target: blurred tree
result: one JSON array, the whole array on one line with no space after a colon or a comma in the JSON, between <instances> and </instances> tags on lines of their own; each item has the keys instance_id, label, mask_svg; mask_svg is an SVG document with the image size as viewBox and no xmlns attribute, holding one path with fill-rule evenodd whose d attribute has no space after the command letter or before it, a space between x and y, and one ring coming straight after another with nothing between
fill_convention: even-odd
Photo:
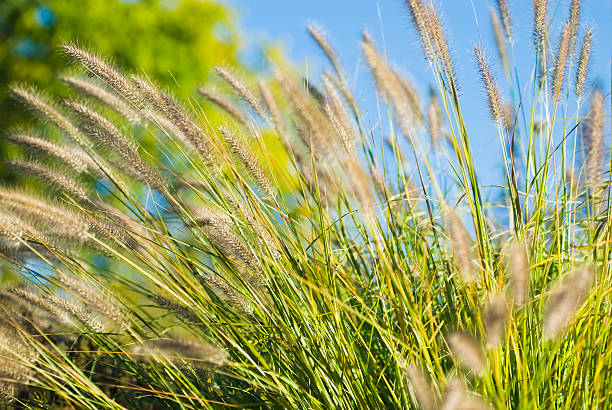
<instances>
[{"instance_id":1,"label":"blurred tree","mask_svg":"<svg viewBox=\"0 0 612 410\"><path fill-rule=\"evenodd\" d=\"M66 40L73 40L91 47L105 56L112 56L127 69L146 72L150 77L177 88L175 82L179 84L181 92L185 95L191 94L197 85L205 81L212 67L221 62L235 65L238 40L232 25L232 15L228 9L214 1L203 0L1 0L0 5L0 128L3 134L9 126L27 118L19 105L9 98L8 85L15 81L24 81L39 85L52 94L62 85L57 81L58 73L67 70L66 60L59 51L59 45ZM5 144L0 143L0 158L4 159L6 151Z\"/></svg>"}]
</instances>

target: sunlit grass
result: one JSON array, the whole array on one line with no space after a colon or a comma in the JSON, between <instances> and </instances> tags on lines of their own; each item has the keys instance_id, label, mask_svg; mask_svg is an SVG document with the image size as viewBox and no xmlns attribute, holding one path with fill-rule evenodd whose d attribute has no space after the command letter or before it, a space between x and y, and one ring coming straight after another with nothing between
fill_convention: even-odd
<instances>
[{"instance_id":1,"label":"sunlit grass","mask_svg":"<svg viewBox=\"0 0 612 410\"><path fill-rule=\"evenodd\" d=\"M388 63L367 33L361 45L380 97L379 125L374 129L352 95L339 60L318 29L308 28L335 69L308 87L278 66L256 86L224 68L217 71L234 92L229 99L203 89L199 93L229 113L225 126L211 125L199 100L178 101L148 78L125 75L96 55L70 44L63 51L87 69L89 77L66 82L77 91L61 103L22 85L13 86L14 95L37 114L41 129L57 128L64 136L46 145L44 133L32 140L24 130L9 139L29 150L16 172L40 180L45 196L11 188L0 188L1 251L7 264L23 277L23 285L0 291L3 313L0 323L0 398L21 407L136 408L446 408L607 408L610 404L612 350L610 337L609 200L610 164L605 154L604 125L608 93L594 87L581 89L583 52L563 35L557 47L536 18L537 58L525 80L516 72L508 4L499 0L497 43L507 79L507 87L491 75L492 59L474 47L485 93L482 112L498 130L503 179L490 195L479 182L469 126L464 118L452 56L436 9L417 0L406 1L431 69L433 87L427 100ZM566 31L570 32L578 16L573 7ZM531 88L518 91L519 80Z\"/></svg>"}]
</instances>

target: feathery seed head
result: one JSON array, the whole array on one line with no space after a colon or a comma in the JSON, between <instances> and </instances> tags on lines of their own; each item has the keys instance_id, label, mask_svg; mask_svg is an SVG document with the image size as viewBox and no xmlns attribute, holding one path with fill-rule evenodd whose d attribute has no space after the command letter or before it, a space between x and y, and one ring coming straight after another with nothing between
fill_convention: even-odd
<instances>
[{"instance_id":1,"label":"feathery seed head","mask_svg":"<svg viewBox=\"0 0 612 410\"><path fill-rule=\"evenodd\" d=\"M453 376L446 387L442 403L439 410L491 410L491 406L487 403L474 395L467 392L464 382Z\"/></svg>"},{"instance_id":2,"label":"feathery seed head","mask_svg":"<svg viewBox=\"0 0 612 410\"><path fill-rule=\"evenodd\" d=\"M356 110L357 105L353 94L346 83L346 81L344 81L335 74L328 70L324 70L324 74L334 85L341 93L345 101L346 101L353 111L357 111Z\"/></svg>"},{"instance_id":3,"label":"feathery seed head","mask_svg":"<svg viewBox=\"0 0 612 410\"><path fill-rule=\"evenodd\" d=\"M189 146L195 148L205 162L209 164L214 164L214 152L209 139L198 125L194 121L190 115L185 111L173 97L163 91L149 80L136 76L131 76L138 90L142 95L144 100L153 108L163 115L179 132L178 137L184 137L183 141ZM149 115L154 116L155 114L150 112Z\"/></svg>"},{"instance_id":4,"label":"feathery seed head","mask_svg":"<svg viewBox=\"0 0 612 410\"><path fill-rule=\"evenodd\" d=\"M287 74L277 67L274 67L274 73L287 97L300 120L300 125L305 132L306 137L304 141L307 148L312 151L316 160L326 158L332 149L327 136L328 136L331 130L331 126L312 98L302 91Z\"/></svg>"},{"instance_id":5,"label":"feathery seed head","mask_svg":"<svg viewBox=\"0 0 612 410\"><path fill-rule=\"evenodd\" d=\"M426 14L424 6L421 0L405 0L411 15L414 24L421 41L422 46L426 56L430 59L434 59L433 52L434 50L429 27L426 18Z\"/></svg>"},{"instance_id":6,"label":"feathery seed head","mask_svg":"<svg viewBox=\"0 0 612 410\"><path fill-rule=\"evenodd\" d=\"M85 79L78 77L65 77L60 78L64 82L76 90L103 103L118 113L131 122L137 122L142 119L142 115L123 100L103 87Z\"/></svg>"},{"instance_id":7,"label":"feathery seed head","mask_svg":"<svg viewBox=\"0 0 612 410\"><path fill-rule=\"evenodd\" d=\"M119 218L114 215L103 214L97 215L93 213L85 213L80 217L87 223L89 231L99 239L110 245L118 245L133 250L137 249L138 245L130 235L126 224ZM94 240L90 240L89 243L102 252L107 252L109 251L100 245ZM95 202L96 206L100 207L99 202Z\"/></svg>"},{"instance_id":8,"label":"feathery seed head","mask_svg":"<svg viewBox=\"0 0 612 410\"><path fill-rule=\"evenodd\" d=\"M548 23L547 18L548 0L533 0L534 16L534 40L537 47L545 47L545 43L544 43L548 33ZM545 50L541 50L542 53Z\"/></svg>"},{"instance_id":9,"label":"feathery seed head","mask_svg":"<svg viewBox=\"0 0 612 410\"><path fill-rule=\"evenodd\" d=\"M392 70L401 86L401 88L404 93L404 97L409 105L415 120L418 123L422 123L423 118L422 111L422 106L420 98L416 90L412 84L408 80L408 79L395 70Z\"/></svg>"},{"instance_id":10,"label":"feathery seed head","mask_svg":"<svg viewBox=\"0 0 612 410\"><path fill-rule=\"evenodd\" d=\"M42 118L50 122L56 126L76 142L84 147L89 146L89 143L74 124L62 114L53 101L38 91L32 88L18 85L12 85L11 90L12 94L19 100L27 106L32 109Z\"/></svg>"},{"instance_id":11,"label":"feathery seed head","mask_svg":"<svg viewBox=\"0 0 612 410\"><path fill-rule=\"evenodd\" d=\"M0 325L0 379L10 379L13 381L26 382L33 372L31 365L37 360L38 356L37 351L31 348L23 336L16 330L8 325ZM2 394L0 389L0 400L2 400Z\"/></svg>"},{"instance_id":12,"label":"feathery seed head","mask_svg":"<svg viewBox=\"0 0 612 410\"><path fill-rule=\"evenodd\" d=\"M229 114L236 120L243 125L246 126L249 124L247 117L243 114L241 110L229 100L221 95L212 90L200 87L197 90L199 94L225 111Z\"/></svg>"},{"instance_id":13,"label":"feathery seed head","mask_svg":"<svg viewBox=\"0 0 612 410\"><path fill-rule=\"evenodd\" d=\"M485 308L483 322L485 326L485 331L487 339L487 347L492 348L496 347L503 341L504 333L509 312L508 304L504 295L502 294L498 294L492 297L491 297Z\"/></svg>"},{"instance_id":14,"label":"feathery seed head","mask_svg":"<svg viewBox=\"0 0 612 410\"><path fill-rule=\"evenodd\" d=\"M511 44L513 40L512 35L513 30L510 15L510 11L509 6L507 0L497 0L497 5L499 13L500 14L506 39Z\"/></svg>"},{"instance_id":15,"label":"feathery seed head","mask_svg":"<svg viewBox=\"0 0 612 410\"><path fill-rule=\"evenodd\" d=\"M179 318L193 324L198 324L202 323L201 319L189 308L183 305L173 301L165 297L157 295L152 294L148 296L160 307L170 312L171 312Z\"/></svg>"},{"instance_id":16,"label":"feathery seed head","mask_svg":"<svg viewBox=\"0 0 612 410\"><path fill-rule=\"evenodd\" d=\"M216 67L215 69L221 78L225 81L247 102L262 119L268 119L267 114L263 106L260 101L247 86L247 85L229 70L221 67Z\"/></svg>"},{"instance_id":17,"label":"feathery seed head","mask_svg":"<svg viewBox=\"0 0 612 410\"><path fill-rule=\"evenodd\" d=\"M68 326L72 326L72 322L69 317L66 311L50 301L47 297L38 294L24 287L12 288L12 292L27 303L33 306L49 313L60 323Z\"/></svg>"},{"instance_id":18,"label":"feathery seed head","mask_svg":"<svg viewBox=\"0 0 612 410\"><path fill-rule=\"evenodd\" d=\"M142 104L137 91L131 83L115 68L111 64L100 57L75 45L76 44L67 43L62 46L63 50L68 57L80 63L90 72L99 78L128 101L139 112L142 108Z\"/></svg>"},{"instance_id":19,"label":"feathery seed head","mask_svg":"<svg viewBox=\"0 0 612 410\"><path fill-rule=\"evenodd\" d=\"M501 23L496 10L491 6L490 13L492 26L497 49L504 71L506 75L510 75L510 66L509 62L508 53L502 28Z\"/></svg>"},{"instance_id":20,"label":"feathery seed head","mask_svg":"<svg viewBox=\"0 0 612 410\"><path fill-rule=\"evenodd\" d=\"M207 274L201 276L201 282L210 287L217 295L221 300L231 307L248 314L252 313L253 308L249 302L237 291L224 280L216 274Z\"/></svg>"},{"instance_id":21,"label":"feathery seed head","mask_svg":"<svg viewBox=\"0 0 612 410\"><path fill-rule=\"evenodd\" d=\"M560 38L555 59L551 81L551 94L555 102L557 102L559 98L563 86L563 82L569 49L570 44L571 26L569 21L564 24Z\"/></svg>"},{"instance_id":22,"label":"feathery seed head","mask_svg":"<svg viewBox=\"0 0 612 410\"><path fill-rule=\"evenodd\" d=\"M3 236L8 242L7 246L10 248L16 249L22 245L22 241L33 240L40 240L43 236L32 227L13 215L9 213L0 213L0 236Z\"/></svg>"},{"instance_id":23,"label":"feathery seed head","mask_svg":"<svg viewBox=\"0 0 612 410\"><path fill-rule=\"evenodd\" d=\"M466 282L471 282L477 279L470 243L471 241L469 235L457 214L452 210L448 212L448 226L449 238L456 264L462 279Z\"/></svg>"},{"instance_id":24,"label":"feathery seed head","mask_svg":"<svg viewBox=\"0 0 612 410\"><path fill-rule=\"evenodd\" d=\"M55 295L47 295L45 298L49 303L56 306L60 310L67 312L72 318L76 320L89 330L96 333L101 333L105 332L105 328L103 324L96 319L91 312L71 301Z\"/></svg>"},{"instance_id":25,"label":"feathery seed head","mask_svg":"<svg viewBox=\"0 0 612 410\"><path fill-rule=\"evenodd\" d=\"M14 383L12 383L4 381L0 381L0 403L2 403L6 404L10 403L14 400L16 393L16 391Z\"/></svg>"},{"instance_id":26,"label":"feathery seed head","mask_svg":"<svg viewBox=\"0 0 612 410\"><path fill-rule=\"evenodd\" d=\"M455 84L456 82L454 66L451 56L444 29L440 20L440 18L434 7L434 5L430 3L424 7L424 11L426 18L426 22L429 31L430 43L435 47L434 52L435 58L438 59L442 67L447 80L451 83Z\"/></svg>"},{"instance_id":27,"label":"feathery seed head","mask_svg":"<svg viewBox=\"0 0 612 410\"><path fill-rule=\"evenodd\" d=\"M515 113L513 105L511 103L503 104L502 108L503 122L505 130L508 135L512 135L514 131L515 118Z\"/></svg>"},{"instance_id":28,"label":"feathery seed head","mask_svg":"<svg viewBox=\"0 0 612 410\"><path fill-rule=\"evenodd\" d=\"M481 376L486 372L486 363L484 355L478 342L470 336L461 332L454 332L448 336L447 340L453 353L464 366L478 375Z\"/></svg>"},{"instance_id":29,"label":"feathery seed head","mask_svg":"<svg viewBox=\"0 0 612 410\"><path fill-rule=\"evenodd\" d=\"M135 150L136 148L132 141L119 130L110 120L84 103L68 100L64 100L64 104L71 109L79 117L81 121L100 130L98 134L102 133L106 136L106 140L100 141L107 145L111 145L108 141L114 141L114 144L121 144L131 150Z\"/></svg>"},{"instance_id":30,"label":"feathery seed head","mask_svg":"<svg viewBox=\"0 0 612 410\"><path fill-rule=\"evenodd\" d=\"M80 183L65 172L58 171L50 168L45 165L31 161L13 160L6 163L7 167L19 172L32 176L50 184L60 190L65 192L80 201L86 201L88 197L87 191Z\"/></svg>"},{"instance_id":31,"label":"feathery seed head","mask_svg":"<svg viewBox=\"0 0 612 410\"><path fill-rule=\"evenodd\" d=\"M395 118L401 130L407 138L411 138L412 122L414 118L414 114L412 110L397 76L378 52L371 38L367 32L363 32L363 36L362 49L367 63L371 69L377 88L382 96L388 99L395 111Z\"/></svg>"},{"instance_id":32,"label":"feathery seed head","mask_svg":"<svg viewBox=\"0 0 612 410\"><path fill-rule=\"evenodd\" d=\"M257 185L268 197L273 198L276 196L275 189L266 172L264 171L259 162L248 147L226 127L220 126L218 128L231 150L240 160Z\"/></svg>"},{"instance_id":33,"label":"feathery seed head","mask_svg":"<svg viewBox=\"0 0 612 410\"><path fill-rule=\"evenodd\" d=\"M353 186L356 197L363 208L365 217L370 219L375 217L375 199L372 190L371 184L367 174L359 161L356 157L350 157L345 165L347 174L349 177Z\"/></svg>"},{"instance_id":34,"label":"feathery seed head","mask_svg":"<svg viewBox=\"0 0 612 410\"><path fill-rule=\"evenodd\" d=\"M239 267L239 272L244 280L250 285L259 287L261 285L262 271L261 265L251 250L235 233L224 218L219 216L217 212L207 208L198 208L193 214L193 219L196 225L208 238L212 245L216 247L229 261L238 263Z\"/></svg>"},{"instance_id":35,"label":"feathery seed head","mask_svg":"<svg viewBox=\"0 0 612 410\"><path fill-rule=\"evenodd\" d=\"M81 149L60 145L35 135L31 131L23 130L15 130L4 137L14 143L25 147L34 153L42 153L56 158L65 163L78 173L83 173L89 168L93 168L95 165L91 159Z\"/></svg>"},{"instance_id":36,"label":"feathery seed head","mask_svg":"<svg viewBox=\"0 0 612 410\"><path fill-rule=\"evenodd\" d=\"M127 330L130 326L125 314L121 310L121 309L109 300L106 296L101 293L91 284L66 275L60 274L59 279L62 283L79 296L81 301L85 304L99 312L107 318L121 330Z\"/></svg>"},{"instance_id":37,"label":"feathery seed head","mask_svg":"<svg viewBox=\"0 0 612 410\"><path fill-rule=\"evenodd\" d=\"M47 232L57 236L70 238L76 242L82 242L86 240L86 235L84 234L88 229L87 224L72 210L54 203L48 199L44 199L15 190L0 189L0 206L19 216L25 220L32 221L32 223L43 224Z\"/></svg>"},{"instance_id":38,"label":"feathery seed head","mask_svg":"<svg viewBox=\"0 0 612 410\"><path fill-rule=\"evenodd\" d=\"M589 187L592 191L596 191L602 182L601 180L603 155L603 139L604 117L604 97L600 90L596 88L591 97L591 106L587 118L583 124L583 132L584 144L586 148L585 170Z\"/></svg>"},{"instance_id":39,"label":"feathery seed head","mask_svg":"<svg viewBox=\"0 0 612 410\"><path fill-rule=\"evenodd\" d=\"M443 121L442 108L439 100L433 88L430 88L430 98L429 105L427 111L428 122L430 135L435 148L439 148L439 139L442 128Z\"/></svg>"},{"instance_id":40,"label":"feathery seed head","mask_svg":"<svg viewBox=\"0 0 612 410\"><path fill-rule=\"evenodd\" d=\"M593 28L589 27L586 32L583 40L579 56L578 62L578 66L576 74L575 89L576 96L579 98L583 95L586 80L591 50L591 45L592 29Z\"/></svg>"},{"instance_id":41,"label":"feathery seed head","mask_svg":"<svg viewBox=\"0 0 612 410\"><path fill-rule=\"evenodd\" d=\"M133 350L133 353L154 356L161 356L177 364L184 362L196 367L205 369L211 365L221 367L227 362L227 353L221 349L210 344L206 344L193 341L169 339L157 339L147 341L140 344Z\"/></svg>"},{"instance_id":42,"label":"feathery seed head","mask_svg":"<svg viewBox=\"0 0 612 410\"><path fill-rule=\"evenodd\" d=\"M339 59L333 49L320 29L317 28L311 24L307 25L307 30L310 35L313 39L319 46L329 60L337 74L343 79L344 71Z\"/></svg>"},{"instance_id":43,"label":"feathery seed head","mask_svg":"<svg viewBox=\"0 0 612 410\"><path fill-rule=\"evenodd\" d=\"M570 6L569 17L569 21L571 26L570 33L570 42L572 48L574 43L578 29L581 4L581 0L572 0Z\"/></svg>"},{"instance_id":44,"label":"feathery seed head","mask_svg":"<svg viewBox=\"0 0 612 410\"><path fill-rule=\"evenodd\" d=\"M406 374L407 378L417 402L419 409L426 410L433 410L437 408L437 400L429 384L428 378L422 370L414 366L408 366L406 369Z\"/></svg>"},{"instance_id":45,"label":"feathery seed head","mask_svg":"<svg viewBox=\"0 0 612 410\"><path fill-rule=\"evenodd\" d=\"M515 240L510 247L507 258L508 267L512 284L514 302L518 305L523 305L527 300L529 292L529 263L527 249L525 245L517 240Z\"/></svg>"},{"instance_id":46,"label":"feathery seed head","mask_svg":"<svg viewBox=\"0 0 612 410\"><path fill-rule=\"evenodd\" d=\"M279 135L284 139L287 135L287 131L284 119L277 104L275 99L272 94L267 84L263 80L259 80L259 87L262 98L270 114L271 119L273 124L276 128Z\"/></svg>"},{"instance_id":47,"label":"feathery seed head","mask_svg":"<svg viewBox=\"0 0 612 410\"><path fill-rule=\"evenodd\" d=\"M329 101L325 105L325 111L330 121L334 127L342 145L346 153L350 155L354 155L354 150L353 143L356 139L356 132L346 112L344 104L341 98L331 80L325 75L323 75L323 85Z\"/></svg>"},{"instance_id":48,"label":"feathery seed head","mask_svg":"<svg viewBox=\"0 0 612 410\"><path fill-rule=\"evenodd\" d=\"M82 129L96 141L106 148L117 154L128 166L121 169L139 181L159 190L162 190L167 186L160 174L138 155L135 143L109 120L83 103L65 100L65 104L73 110L83 121Z\"/></svg>"},{"instance_id":49,"label":"feathery seed head","mask_svg":"<svg viewBox=\"0 0 612 410\"><path fill-rule=\"evenodd\" d=\"M589 266L583 266L574 270L570 276L551 290L544 309L543 324L543 338L548 339L556 337L561 333L571 319L589 291L590 287L595 275L594 269Z\"/></svg>"},{"instance_id":50,"label":"feathery seed head","mask_svg":"<svg viewBox=\"0 0 612 410\"><path fill-rule=\"evenodd\" d=\"M492 117L500 127L504 121L500 92L495 82L484 53L482 49L476 45L474 45L474 51L479 68L479 70L487 95L489 106L489 110Z\"/></svg>"}]
</instances>

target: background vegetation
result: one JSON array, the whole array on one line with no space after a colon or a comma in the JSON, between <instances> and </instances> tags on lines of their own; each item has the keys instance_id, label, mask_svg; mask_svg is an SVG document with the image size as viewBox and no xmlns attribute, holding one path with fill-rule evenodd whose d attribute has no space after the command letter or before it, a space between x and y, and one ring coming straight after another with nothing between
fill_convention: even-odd
<instances>
[{"instance_id":1,"label":"background vegetation","mask_svg":"<svg viewBox=\"0 0 612 410\"><path fill-rule=\"evenodd\" d=\"M9 98L8 87L12 82L23 81L43 87L50 92L66 91L58 76L67 72L66 60L59 50L62 42L74 40L114 58L125 68L139 72L144 72L164 84L173 86L178 95L190 95L196 87L208 81L212 68L221 61L233 66L238 66L237 55L239 39L233 27L232 12L216 2L195 0L168 1L152 0L133 1L111 0L100 1L96 0L11 0L0 3L0 126L4 131L27 118L22 109ZM9 147L3 142L0 146L1 158ZM12 176L2 168L1 172L4 178Z\"/></svg>"}]
</instances>

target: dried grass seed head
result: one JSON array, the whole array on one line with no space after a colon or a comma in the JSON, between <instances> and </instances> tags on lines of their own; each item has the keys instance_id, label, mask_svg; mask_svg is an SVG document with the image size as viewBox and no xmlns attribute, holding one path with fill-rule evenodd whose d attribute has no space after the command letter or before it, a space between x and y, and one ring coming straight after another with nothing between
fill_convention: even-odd
<instances>
[{"instance_id":1,"label":"dried grass seed head","mask_svg":"<svg viewBox=\"0 0 612 410\"><path fill-rule=\"evenodd\" d=\"M487 346L490 348L495 348L503 341L505 329L509 314L509 308L505 296L502 294L498 294L491 297L486 306L484 312L484 318L483 322L485 327L485 331L487 339Z\"/></svg>"},{"instance_id":2,"label":"dried grass seed head","mask_svg":"<svg viewBox=\"0 0 612 410\"><path fill-rule=\"evenodd\" d=\"M560 96L563 85L563 81L566 67L570 44L571 24L569 21L564 24L558 44L551 80L551 94L555 102L557 102Z\"/></svg>"},{"instance_id":3,"label":"dried grass seed head","mask_svg":"<svg viewBox=\"0 0 612 410\"><path fill-rule=\"evenodd\" d=\"M449 238L456 264L462 279L466 282L471 282L476 280L476 271L474 267L474 262L471 247L471 240L468 233L456 212L452 210L448 212L448 228Z\"/></svg>"},{"instance_id":4,"label":"dried grass seed head","mask_svg":"<svg viewBox=\"0 0 612 410\"><path fill-rule=\"evenodd\" d=\"M139 156L137 146L131 138L126 135L109 120L104 116L82 103L74 101L65 101L65 104L75 112L83 122L82 128L92 139L119 156L122 161L121 163L128 166L122 166L121 169L139 181L159 190L165 189L166 184L161 175Z\"/></svg>"},{"instance_id":5,"label":"dried grass seed head","mask_svg":"<svg viewBox=\"0 0 612 410\"><path fill-rule=\"evenodd\" d=\"M529 263L527 249L523 243L517 240L515 240L510 246L507 258L508 269L510 274L510 278L512 286L514 302L518 305L522 305L526 303L529 293Z\"/></svg>"},{"instance_id":6,"label":"dried grass seed head","mask_svg":"<svg viewBox=\"0 0 612 410\"><path fill-rule=\"evenodd\" d=\"M287 139L287 128L283 117L276 101L268 85L263 80L259 80L259 87L262 98L267 108L271 118L272 123L276 128L278 133L282 139Z\"/></svg>"},{"instance_id":7,"label":"dried grass seed head","mask_svg":"<svg viewBox=\"0 0 612 410\"><path fill-rule=\"evenodd\" d=\"M132 76L132 81L137 85L135 86L149 106L160 113L170 124L170 132L174 127L178 131L177 136L182 139L189 146L194 148L201 156L204 161L209 164L214 164L214 151L209 139L200 127L196 124L194 120L174 98L147 79L136 76ZM155 114L149 111L149 115L157 120ZM166 121L163 118L160 125L164 125Z\"/></svg>"},{"instance_id":8,"label":"dried grass seed head","mask_svg":"<svg viewBox=\"0 0 612 410\"><path fill-rule=\"evenodd\" d=\"M51 185L57 189L73 197L80 202L87 201L88 197L87 189L76 179L69 175L69 171L59 169L54 169L40 163L34 161L16 160L6 162L7 167L16 172L25 174L36 178Z\"/></svg>"},{"instance_id":9,"label":"dried grass seed head","mask_svg":"<svg viewBox=\"0 0 612 410\"><path fill-rule=\"evenodd\" d=\"M500 127L504 121L501 98L500 92L494 80L493 75L490 69L483 50L476 45L473 46L475 55L479 68L480 75L486 91L490 114Z\"/></svg>"},{"instance_id":10,"label":"dried grass seed head","mask_svg":"<svg viewBox=\"0 0 612 410\"><path fill-rule=\"evenodd\" d=\"M491 410L492 408L488 403L473 394L469 393L466 389L465 383L461 380L453 376L449 381L445 389L443 400L440 407L440 410Z\"/></svg>"},{"instance_id":11,"label":"dried grass seed head","mask_svg":"<svg viewBox=\"0 0 612 410\"><path fill-rule=\"evenodd\" d=\"M548 298L544 309L543 324L543 335L544 339L551 339L560 335L572 318L588 293L595 276L595 271L593 267L586 265L574 269L571 275L552 289Z\"/></svg>"},{"instance_id":12,"label":"dried grass seed head","mask_svg":"<svg viewBox=\"0 0 612 410\"><path fill-rule=\"evenodd\" d=\"M89 169L96 167L91 158L85 152L78 148L57 144L39 135L35 130L19 129L12 130L4 137L11 142L20 145L24 147L33 154L43 154L55 158L69 166L77 173L82 173Z\"/></svg>"},{"instance_id":13,"label":"dried grass seed head","mask_svg":"<svg viewBox=\"0 0 612 410\"><path fill-rule=\"evenodd\" d=\"M392 105L395 112L395 119L401 130L407 138L411 138L414 115L400 83L395 73L379 53L368 33L364 31L363 36L362 49L367 63L371 70L379 93L386 98Z\"/></svg>"},{"instance_id":14,"label":"dried grass seed head","mask_svg":"<svg viewBox=\"0 0 612 410\"><path fill-rule=\"evenodd\" d=\"M79 130L59 109L54 101L32 87L21 85L12 85L11 90L12 94L19 100L35 112L43 119L52 123L81 146L86 147L90 145L86 138Z\"/></svg>"},{"instance_id":15,"label":"dried grass seed head","mask_svg":"<svg viewBox=\"0 0 612 410\"><path fill-rule=\"evenodd\" d=\"M250 148L246 146L242 140L226 127L220 125L218 128L233 153L237 156L259 188L270 198L274 198L276 195L274 186L268 175L264 170Z\"/></svg>"},{"instance_id":16,"label":"dried grass seed head","mask_svg":"<svg viewBox=\"0 0 612 410\"><path fill-rule=\"evenodd\" d=\"M224 365L227 360L227 353L221 349L211 344L207 344L193 341L185 340L169 339L160 339L150 340L137 345L132 352L138 354L138 357L145 357L141 355L153 356L157 355L162 356L175 363L185 362L195 367L202 368L207 368L211 365L219 367Z\"/></svg>"},{"instance_id":17,"label":"dried grass seed head","mask_svg":"<svg viewBox=\"0 0 612 410\"><path fill-rule=\"evenodd\" d=\"M455 357L468 369L480 376L484 375L487 367L485 358L480 344L471 336L462 332L454 332L449 335L447 339L449 345Z\"/></svg>"},{"instance_id":18,"label":"dried grass seed head","mask_svg":"<svg viewBox=\"0 0 612 410\"><path fill-rule=\"evenodd\" d=\"M437 408L438 404L434 393L431 388L429 380L423 370L411 365L406 368L406 377L418 404L418 408L424 410L433 410Z\"/></svg>"},{"instance_id":19,"label":"dried grass seed head","mask_svg":"<svg viewBox=\"0 0 612 410\"><path fill-rule=\"evenodd\" d=\"M120 308L105 295L96 289L92 283L88 283L70 276L60 274L59 279L63 284L80 297L80 300L91 308L97 311L107 318L121 330L127 330L130 326L126 314L122 312Z\"/></svg>"},{"instance_id":20,"label":"dried grass seed head","mask_svg":"<svg viewBox=\"0 0 612 410\"><path fill-rule=\"evenodd\" d=\"M333 150L328 139L328 135L333 132L331 126L313 99L297 86L293 80L284 72L279 68L274 66L274 73L291 105L300 120L300 125L305 132L306 138L303 139L307 148L311 150L316 159L320 160L328 157Z\"/></svg>"},{"instance_id":21,"label":"dried grass seed head","mask_svg":"<svg viewBox=\"0 0 612 410\"><path fill-rule=\"evenodd\" d=\"M200 87L197 90L200 95L201 95L209 101L216 105L229 114L237 121L244 126L248 126L249 122L247 118L237 106L233 104L230 100L216 92L211 89Z\"/></svg>"},{"instance_id":22,"label":"dried grass seed head","mask_svg":"<svg viewBox=\"0 0 612 410\"><path fill-rule=\"evenodd\" d=\"M604 116L604 98L602 92L597 88L592 94L591 99L591 104L587 119L583 122L583 132L584 144L586 148L585 169L588 185L593 192L597 191L602 182L602 165L604 149L603 144Z\"/></svg>"},{"instance_id":23,"label":"dried grass seed head","mask_svg":"<svg viewBox=\"0 0 612 410\"><path fill-rule=\"evenodd\" d=\"M74 76L65 76L60 79L77 91L90 97L104 104L121 115L130 122L137 122L142 120L142 114L137 111L122 99L112 92L109 91L105 88L86 79Z\"/></svg>"},{"instance_id":24,"label":"dried grass seed head","mask_svg":"<svg viewBox=\"0 0 612 410\"><path fill-rule=\"evenodd\" d=\"M193 214L193 219L196 225L208 238L212 245L216 247L227 259L238 264L241 269L239 269L243 279L251 285L260 285L263 271L261 265L251 250L237 234L233 230L225 219L216 212L208 208L198 208Z\"/></svg>"},{"instance_id":25,"label":"dried grass seed head","mask_svg":"<svg viewBox=\"0 0 612 410\"><path fill-rule=\"evenodd\" d=\"M219 298L229 306L240 312L243 312L248 314L252 313L253 309L251 305L238 291L219 276L211 273L212 274L201 275L201 282L212 289Z\"/></svg>"},{"instance_id":26,"label":"dried grass seed head","mask_svg":"<svg viewBox=\"0 0 612 410\"><path fill-rule=\"evenodd\" d=\"M510 75L510 65L509 60L508 53L501 23L497 11L491 6L490 11L491 23L492 25L496 46L504 71L506 75Z\"/></svg>"},{"instance_id":27,"label":"dried grass seed head","mask_svg":"<svg viewBox=\"0 0 612 410\"><path fill-rule=\"evenodd\" d=\"M329 101L325 104L326 113L337 133L346 154L353 155L355 151L353 144L357 138L357 133L352 124L345 109L345 106L336 88L328 76L324 74L322 77L324 88Z\"/></svg>"},{"instance_id":28,"label":"dried grass seed head","mask_svg":"<svg viewBox=\"0 0 612 410\"><path fill-rule=\"evenodd\" d=\"M187 307L180 303L175 302L168 298L158 295L152 294L148 296L154 302L161 308L176 315L179 318L193 324L198 324L202 323L201 319L195 314L193 310Z\"/></svg>"},{"instance_id":29,"label":"dried grass seed head","mask_svg":"<svg viewBox=\"0 0 612 410\"><path fill-rule=\"evenodd\" d=\"M534 40L537 47L545 47L545 41L547 37L548 33L548 23L547 14L548 4L548 0L533 0L534 20Z\"/></svg>"},{"instance_id":30,"label":"dried grass seed head","mask_svg":"<svg viewBox=\"0 0 612 410\"><path fill-rule=\"evenodd\" d=\"M575 89L576 96L580 98L583 94L587 76L589 64L591 49L592 28L590 26L586 32L582 43L580 52L578 60L578 66L576 74Z\"/></svg>"},{"instance_id":31,"label":"dried grass seed head","mask_svg":"<svg viewBox=\"0 0 612 410\"><path fill-rule=\"evenodd\" d=\"M261 102L243 81L236 75L226 68L220 67L215 67L216 70L220 77L232 87L253 109L262 119L268 119L267 114Z\"/></svg>"},{"instance_id":32,"label":"dried grass seed head","mask_svg":"<svg viewBox=\"0 0 612 410\"><path fill-rule=\"evenodd\" d=\"M312 24L307 24L307 30L310 35L313 39L318 45L324 53L334 68L337 74L342 78L344 77L344 71L339 59L333 48L332 48L327 39L326 36L320 28L316 27Z\"/></svg>"},{"instance_id":33,"label":"dried grass seed head","mask_svg":"<svg viewBox=\"0 0 612 410\"><path fill-rule=\"evenodd\" d=\"M123 97L138 111L142 109L143 105L139 97L138 93L133 84L110 63L99 56L80 47L73 43L67 43L62 46L64 53L70 58L80 63L91 73L98 77L110 87Z\"/></svg>"},{"instance_id":34,"label":"dried grass seed head","mask_svg":"<svg viewBox=\"0 0 612 410\"><path fill-rule=\"evenodd\" d=\"M54 295L47 295L45 298L48 302L56 306L60 309L68 313L72 318L77 320L82 325L89 330L96 333L104 333L106 330L103 324L87 309L67 299Z\"/></svg>"},{"instance_id":35,"label":"dried grass seed head","mask_svg":"<svg viewBox=\"0 0 612 410\"><path fill-rule=\"evenodd\" d=\"M501 19L506 39L509 43L513 43L512 33L513 35L513 29L510 14L510 9L507 0L497 0L497 6Z\"/></svg>"},{"instance_id":36,"label":"dried grass seed head","mask_svg":"<svg viewBox=\"0 0 612 410\"><path fill-rule=\"evenodd\" d=\"M573 47L577 32L578 32L580 12L581 10L581 6L582 0L571 0L570 8L569 13L569 21L571 26L570 33L570 43L571 43L570 47Z\"/></svg>"},{"instance_id":37,"label":"dried grass seed head","mask_svg":"<svg viewBox=\"0 0 612 410\"><path fill-rule=\"evenodd\" d=\"M443 119L442 108L438 97L434 89L430 88L429 96L430 96L429 104L427 109L427 113L429 129L433 144L435 148L438 148L440 144L440 136L443 124Z\"/></svg>"},{"instance_id":38,"label":"dried grass seed head","mask_svg":"<svg viewBox=\"0 0 612 410\"><path fill-rule=\"evenodd\" d=\"M68 236L78 242L83 242L86 238L85 232L89 229L87 224L76 212L62 205L57 204L47 198L43 198L20 191L11 189L0 189L0 206L19 216L25 220L30 221L35 224L43 224L46 231L60 236Z\"/></svg>"}]
</instances>

